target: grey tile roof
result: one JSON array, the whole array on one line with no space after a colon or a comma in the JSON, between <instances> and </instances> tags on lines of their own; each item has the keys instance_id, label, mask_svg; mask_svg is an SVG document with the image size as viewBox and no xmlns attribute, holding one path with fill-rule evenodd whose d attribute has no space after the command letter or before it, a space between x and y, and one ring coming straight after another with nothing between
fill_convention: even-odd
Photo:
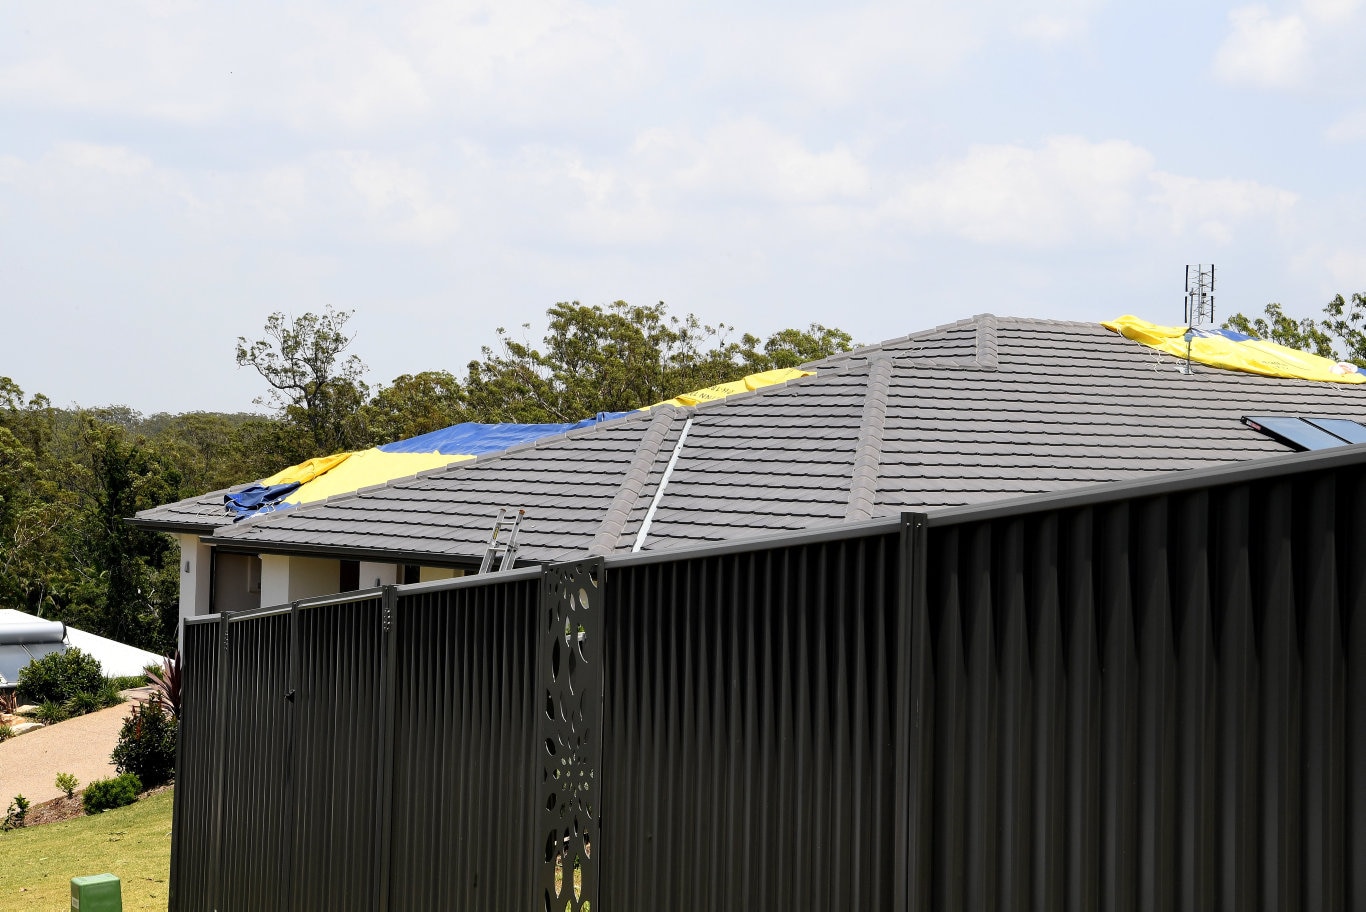
<instances>
[{"instance_id":1,"label":"grey tile roof","mask_svg":"<svg viewBox=\"0 0 1366 912\"><path fill-rule=\"evenodd\" d=\"M819 361L816 376L690 409L636 416L364 491L219 529L212 540L220 545L265 550L301 550L375 557L478 562L498 507L526 507L521 558L536 561L565 559L588 551L631 550L686 423L688 433L652 521L646 547L654 549L820 525L898 512L961 505L1286 453L1288 449L1240 424L1242 415L1283 413L1366 418L1366 388L1275 379L1196 366L1193 375L1180 373L1176 360L1119 337L1096 324L993 317L989 314Z\"/></svg>"},{"instance_id":2,"label":"grey tile roof","mask_svg":"<svg viewBox=\"0 0 1366 912\"><path fill-rule=\"evenodd\" d=\"M245 484L219 490L140 512L132 519L133 523L142 527L161 531L206 534L228 521L224 505L224 495L249 486Z\"/></svg>"}]
</instances>

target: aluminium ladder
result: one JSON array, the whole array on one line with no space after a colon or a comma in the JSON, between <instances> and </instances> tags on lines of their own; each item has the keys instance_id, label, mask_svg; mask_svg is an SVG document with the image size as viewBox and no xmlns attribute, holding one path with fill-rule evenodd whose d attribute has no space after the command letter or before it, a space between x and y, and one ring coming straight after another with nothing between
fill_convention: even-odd
<instances>
[{"instance_id":1,"label":"aluminium ladder","mask_svg":"<svg viewBox=\"0 0 1366 912\"><path fill-rule=\"evenodd\" d=\"M518 548L516 541L526 510L519 508L515 519L512 523L506 543L500 543L500 538L506 520L507 508L501 508L494 525L490 541L478 572L480 574L488 572L492 569L496 557L501 554L501 559L497 572L512 569Z\"/></svg>"}]
</instances>

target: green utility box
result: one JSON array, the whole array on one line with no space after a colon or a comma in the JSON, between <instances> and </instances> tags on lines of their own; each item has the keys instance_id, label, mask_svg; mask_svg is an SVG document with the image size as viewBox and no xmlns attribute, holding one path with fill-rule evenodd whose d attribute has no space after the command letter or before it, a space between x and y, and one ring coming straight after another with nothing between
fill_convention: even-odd
<instances>
[{"instance_id":1,"label":"green utility box","mask_svg":"<svg viewBox=\"0 0 1366 912\"><path fill-rule=\"evenodd\" d=\"M90 875L71 879L71 912L122 912L121 893L121 885L118 877L111 874Z\"/></svg>"}]
</instances>

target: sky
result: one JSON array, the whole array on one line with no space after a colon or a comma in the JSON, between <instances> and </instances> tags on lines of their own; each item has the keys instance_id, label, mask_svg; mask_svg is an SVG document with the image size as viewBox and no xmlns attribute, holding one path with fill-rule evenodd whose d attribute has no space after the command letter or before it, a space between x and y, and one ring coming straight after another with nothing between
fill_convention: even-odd
<instances>
[{"instance_id":1,"label":"sky","mask_svg":"<svg viewBox=\"0 0 1366 912\"><path fill-rule=\"evenodd\" d=\"M125 405L143 412L252 411L265 382L233 359L237 337L258 338L269 314L345 309L372 386L421 370L462 371L501 327L535 340L556 301L655 303L757 334L822 322L869 343L981 313L1099 321L1129 312L1158 323L1181 323L1185 265L1215 263L1217 317L1281 301L1290 313L1315 316L1333 294L1365 290L1366 6L1356 0L1294 0L1269 4L1018 0L895 3L521 0L490 2L102 2L0 3L0 374L60 405Z\"/></svg>"}]
</instances>

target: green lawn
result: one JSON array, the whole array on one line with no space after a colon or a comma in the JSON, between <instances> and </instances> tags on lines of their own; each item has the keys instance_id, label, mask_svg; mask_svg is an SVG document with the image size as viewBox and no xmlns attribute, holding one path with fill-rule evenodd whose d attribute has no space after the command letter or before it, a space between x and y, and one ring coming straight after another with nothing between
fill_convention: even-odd
<instances>
[{"instance_id":1,"label":"green lawn","mask_svg":"<svg viewBox=\"0 0 1366 912\"><path fill-rule=\"evenodd\" d=\"M70 908L70 878L111 872L122 880L123 912L165 912L167 906L173 790L168 790L129 806L86 817L0 834L0 907L9 912L53 912Z\"/></svg>"}]
</instances>

